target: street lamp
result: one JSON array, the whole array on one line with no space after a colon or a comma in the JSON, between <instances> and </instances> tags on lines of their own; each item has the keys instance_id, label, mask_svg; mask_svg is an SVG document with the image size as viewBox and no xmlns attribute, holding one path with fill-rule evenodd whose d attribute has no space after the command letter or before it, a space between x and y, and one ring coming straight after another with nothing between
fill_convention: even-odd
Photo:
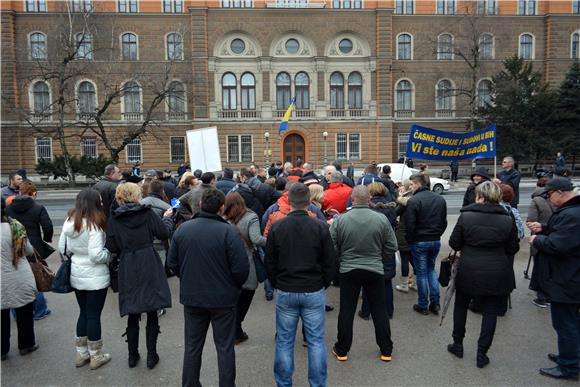
<instances>
[{"instance_id":1,"label":"street lamp","mask_svg":"<svg viewBox=\"0 0 580 387\"><path fill-rule=\"evenodd\" d=\"M270 153L269 140L270 134L269 132L265 132L264 135L266 143L265 158L266 163L266 167L267 169L270 165Z\"/></svg>"},{"instance_id":2,"label":"street lamp","mask_svg":"<svg viewBox=\"0 0 580 387\"><path fill-rule=\"evenodd\" d=\"M328 163L327 154L327 142L328 132L326 131L324 131L322 135L323 135L324 143L324 163L325 167Z\"/></svg>"}]
</instances>

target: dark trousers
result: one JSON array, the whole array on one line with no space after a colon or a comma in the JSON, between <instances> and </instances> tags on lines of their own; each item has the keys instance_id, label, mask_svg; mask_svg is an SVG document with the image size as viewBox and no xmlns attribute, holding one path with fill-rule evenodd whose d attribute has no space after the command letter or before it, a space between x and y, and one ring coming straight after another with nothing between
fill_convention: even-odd
<instances>
[{"instance_id":1,"label":"dark trousers","mask_svg":"<svg viewBox=\"0 0 580 387\"><path fill-rule=\"evenodd\" d=\"M380 349L382 355L390 356L392 352L392 345L390 327L386 307L385 283L383 275L365 270L357 269L344 273L340 273L340 280L341 284L340 291L340 309L338 319L338 330L337 341L335 345L335 350L339 356L345 356L349 351L351 347L353 338L353 321L361 288L364 289L369 301L370 311L375 329L375 334L376 342Z\"/></svg>"},{"instance_id":2,"label":"dark trousers","mask_svg":"<svg viewBox=\"0 0 580 387\"><path fill-rule=\"evenodd\" d=\"M243 334L242 324L249 309L255 293L255 290L250 290L242 289L236 307L236 338L240 338Z\"/></svg>"},{"instance_id":3,"label":"dark trousers","mask_svg":"<svg viewBox=\"0 0 580 387\"><path fill-rule=\"evenodd\" d=\"M458 172L457 170L451 170L451 181L453 182L457 182Z\"/></svg>"},{"instance_id":4,"label":"dark trousers","mask_svg":"<svg viewBox=\"0 0 580 387\"><path fill-rule=\"evenodd\" d=\"M15 309L16 313L16 320L18 335L18 348L23 349L33 347L35 344L35 339L33 313L33 302L30 303ZM10 324L10 309L3 309L1 312L1 354L5 355L9 352L11 331Z\"/></svg>"},{"instance_id":5,"label":"dark trousers","mask_svg":"<svg viewBox=\"0 0 580 387\"><path fill-rule=\"evenodd\" d=\"M134 329L139 330L139 322L141 318L141 314L128 314L128 321L127 325L128 329ZM156 310L151 312L147 312L147 327L151 327L152 330L154 327L158 328L158 315Z\"/></svg>"},{"instance_id":6,"label":"dark trousers","mask_svg":"<svg viewBox=\"0 0 580 387\"><path fill-rule=\"evenodd\" d=\"M219 308L213 309L184 306L185 334L185 344L182 379L182 387L201 386L199 379L202 359L202 353L210 321L212 326L214 342L218 356L219 386L224 387L235 386L236 373L234 343L236 316L235 308Z\"/></svg>"},{"instance_id":7,"label":"dark trousers","mask_svg":"<svg viewBox=\"0 0 580 387\"><path fill-rule=\"evenodd\" d=\"M393 295L392 280L391 279L385 279L384 282L385 291L386 309L388 318L392 320L394 313ZM362 302L361 311L364 316L370 316L370 309L368 299L363 289L362 298Z\"/></svg>"},{"instance_id":8,"label":"dark trousers","mask_svg":"<svg viewBox=\"0 0 580 387\"><path fill-rule=\"evenodd\" d=\"M401 259L401 274L404 278L409 276L409 265L410 263L413 268L414 264L411 253L410 251L399 251L399 252Z\"/></svg>"},{"instance_id":9,"label":"dark trousers","mask_svg":"<svg viewBox=\"0 0 580 387\"><path fill-rule=\"evenodd\" d=\"M79 316L77 322L76 333L77 337L81 337L88 336L88 341L96 341L101 339L101 324L100 319L102 310L104 306L107 294L108 288L90 291L82 290L75 290L75 294L80 310Z\"/></svg>"},{"instance_id":10,"label":"dark trousers","mask_svg":"<svg viewBox=\"0 0 580 387\"><path fill-rule=\"evenodd\" d=\"M579 363L580 345L580 304L574 304L560 303L551 301L551 315L553 328L556 330L558 343L558 364L564 373L571 375L578 375L580 371Z\"/></svg>"},{"instance_id":11,"label":"dark trousers","mask_svg":"<svg viewBox=\"0 0 580 387\"><path fill-rule=\"evenodd\" d=\"M477 299L482 311L482 321L480 334L478 342L478 352L487 353L492 343L496 327L498 313L503 309L507 300L507 296L478 296ZM465 329L469 304L473 297L456 289L454 312L453 317L454 326L453 329L453 339L462 340L465 335Z\"/></svg>"}]
</instances>

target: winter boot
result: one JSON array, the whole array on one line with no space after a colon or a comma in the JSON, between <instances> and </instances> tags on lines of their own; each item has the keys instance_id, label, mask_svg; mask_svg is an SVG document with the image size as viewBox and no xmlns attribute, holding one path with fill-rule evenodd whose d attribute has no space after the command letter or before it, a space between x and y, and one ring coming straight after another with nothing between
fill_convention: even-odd
<instances>
[{"instance_id":1,"label":"winter boot","mask_svg":"<svg viewBox=\"0 0 580 387\"><path fill-rule=\"evenodd\" d=\"M408 281L408 277L402 276L401 279L401 284L395 286L396 290L404 293L408 293L409 291Z\"/></svg>"},{"instance_id":2,"label":"winter boot","mask_svg":"<svg viewBox=\"0 0 580 387\"><path fill-rule=\"evenodd\" d=\"M483 350L482 348L478 348L478 350L476 360L476 366L479 368L483 368L489 364L490 360L486 354L488 350Z\"/></svg>"},{"instance_id":3,"label":"winter boot","mask_svg":"<svg viewBox=\"0 0 580 387\"><path fill-rule=\"evenodd\" d=\"M85 365L90 362L90 355L87 344L87 335L82 337L75 337L76 355L75 364L77 368Z\"/></svg>"},{"instance_id":4,"label":"winter boot","mask_svg":"<svg viewBox=\"0 0 580 387\"><path fill-rule=\"evenodd\" d=\"M147 369L153 369L159 361L159 357L156 351L157 337L160 332L159 325L150 325L148 324L146 328L146 334L147 356Z\"/></svg>"},{"instance_id":5,"label":"winter boot","mask_svg":"<svg viewBox=\"0 0 580 387\"><path fill-rule=\"evenodd\" d=\"M140 359L140 356L138 351L139 341L139 325L135 326L128 326L124 335L123 336L127 335L128 351L129 352L128 359L128 364L129 368L134 368L137 364Z\"/></svg>"},{"instance_id":6,"label":"winter boot","mask_svg":"<svg viewBox=\"0 0 580 387\"><path fill-rule=\"evenodd\" d=\"M88 347L90 355L90 366L91 370L94 370L109 362L111 358L110 354L102 352L102 348L103 344L102 339L95 341L88 341Z\"/></svg>"},{"instance_id":7,"label":"winter boot","mask_svg":"<svg viewBox=\"0 0 580 387\"><path fill-rule=\"evenodd\" d=\"M463 358L463 348L462 339L453 338L453 344L449 344L447 347L448 352L449 352L458 357L459 358Z\"/></svg>"}]
</instances>

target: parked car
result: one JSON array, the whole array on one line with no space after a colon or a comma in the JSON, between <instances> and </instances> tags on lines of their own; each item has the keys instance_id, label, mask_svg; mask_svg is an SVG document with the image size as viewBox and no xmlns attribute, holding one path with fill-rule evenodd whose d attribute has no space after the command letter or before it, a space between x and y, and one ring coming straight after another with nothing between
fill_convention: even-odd
<instances>
[{"instance_id":1,"label":"parked car","mask_svg":"<svg viewBox=\"0 0 580 387\"><path fill-rule=\"evenodd\" d=\"M391 172L390 176L392 180L396 183L400 183L405 180L409 179L410 175L421 172L417 169L413 168L409 168L406 164L398 163L383 163L378 165L379 171L381 171L384 165L389 165L391 168ZM448 181L443 179L437 178L429 175L431 184L431 190L436 193L441 194L445 191L450 190L450 185Z\"/></svg>"}]
</instances>

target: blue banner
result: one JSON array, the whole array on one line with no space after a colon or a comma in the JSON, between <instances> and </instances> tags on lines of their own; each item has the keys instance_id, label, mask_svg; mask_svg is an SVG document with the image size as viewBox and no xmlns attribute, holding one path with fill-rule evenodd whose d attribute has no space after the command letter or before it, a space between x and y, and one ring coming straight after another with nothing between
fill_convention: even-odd
<instances>
[{"instance_id":1,"label":"blue banner","mask_svg":"<svg viewBox=\"0 0 580 387\"><path fill-rule=\"evenodd\" d=\"M427 160L448 160L446 161L485 158L492 158L496 156L496 126L492 125L482 130L475 131L464 133L454 133L423 127L414 124L412 125L406 152L406 157Z\"/></svg>"}]
</instances>

